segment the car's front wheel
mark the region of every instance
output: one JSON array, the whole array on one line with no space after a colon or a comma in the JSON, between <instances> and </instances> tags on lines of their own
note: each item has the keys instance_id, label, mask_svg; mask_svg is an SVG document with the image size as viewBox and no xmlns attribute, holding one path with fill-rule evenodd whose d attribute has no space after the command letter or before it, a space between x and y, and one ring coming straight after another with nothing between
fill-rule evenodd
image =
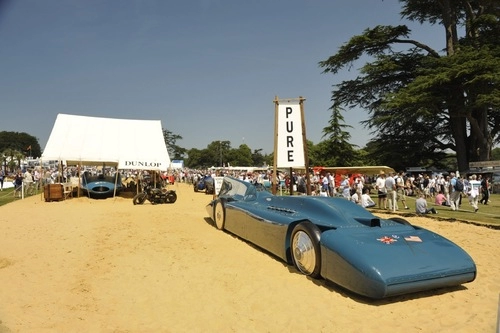
<instances>
[{"instance_id":1,"label":"car's front wheel","mask_svg":"<svg viewBox=\"0 0 500 333\"><path fill-rule=\"evenodd\" d=\"M294 264L299 271L305 275L315 278L320 277L321 261L321 257L319 241L320 239L320 230L310 222L304 222L299 224L293 229L291 237L291 254Z\"/></svg>"},{"instance_id":2,"label":"car's front wheel","mask_svg":"<svg viewBox=\"0 0 500 333\"><path fill-rule=\"evenodd\" d=\"M214 216L216 228L220 230L224 230L225 220L225 209L223 203L219 199L216 203L215 207Z\"/></svg>"}]
</instances>

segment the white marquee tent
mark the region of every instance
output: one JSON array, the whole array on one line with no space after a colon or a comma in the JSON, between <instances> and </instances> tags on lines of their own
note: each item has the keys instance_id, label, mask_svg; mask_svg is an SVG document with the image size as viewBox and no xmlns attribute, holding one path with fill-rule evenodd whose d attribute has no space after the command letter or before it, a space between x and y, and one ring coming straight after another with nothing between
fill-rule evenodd
<instances>
[{"instance_id":1,"label":"white marquee tent","mask_svg":"<svg viewBox=\"0 0 500 333\"><path fill-rule=\"evenodd\" d=\"M82 165L97 164L115 165L119 169L136 169L166 171L170 166L170 160L164 139L161 121L157 120L139 120L93 117L63 114L58 114L57 118L41 158L44 161L55 160L66 161L67 165L84 164Z\"/></svg>"}]
</instances>

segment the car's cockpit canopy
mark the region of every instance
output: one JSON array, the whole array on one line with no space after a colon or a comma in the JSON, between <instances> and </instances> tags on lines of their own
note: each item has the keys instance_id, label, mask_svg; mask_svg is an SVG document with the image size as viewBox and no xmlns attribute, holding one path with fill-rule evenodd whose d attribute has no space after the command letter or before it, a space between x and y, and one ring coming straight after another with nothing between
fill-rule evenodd
<instances>
[{"instance_id":1,"label":"car's cockpit canopy","mask_svg":"<svg viewBox=\"0 0 500 333\"><path fill-rule=\"evenodd\" d=\"M263 192L268 193L263 186L257 186L251 183L234 178L230 177L224 177L224 179L219 193L219 197L227 197L236 200L253 201L257 199L257 192Z\"/></svg>"}]
</instances>

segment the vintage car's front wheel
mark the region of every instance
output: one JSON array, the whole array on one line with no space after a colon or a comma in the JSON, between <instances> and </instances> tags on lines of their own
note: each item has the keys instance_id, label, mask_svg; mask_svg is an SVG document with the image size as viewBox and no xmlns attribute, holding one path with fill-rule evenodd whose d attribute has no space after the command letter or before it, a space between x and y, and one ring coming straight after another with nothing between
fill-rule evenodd
<instances>
[{"instance_id":1,"label":"vintage car's front wheel","mask_svg":"<svg viewBox=\"0 0 500 333\"><path fill-rule=\"evenodd\" d=\"M225 209L223 203L219 199L216 203L214 213L214 218L216 227L220 230L224 230L225 220Z\"/></svg>"},{"instance_id":2,"label":"vintage car's front wheel","mask_svg":"<svg viewBox=\"0 0 500 333\"><path fill-rule=\"evenodd\" d=\"M293 229L291 237L291 254L294 264L299 271L305 275L315 278L320 277L321 261L321 257L319 241L320 239L320 230L310 222L304 222L299 224Z\"/></svg>"}]
</instances>

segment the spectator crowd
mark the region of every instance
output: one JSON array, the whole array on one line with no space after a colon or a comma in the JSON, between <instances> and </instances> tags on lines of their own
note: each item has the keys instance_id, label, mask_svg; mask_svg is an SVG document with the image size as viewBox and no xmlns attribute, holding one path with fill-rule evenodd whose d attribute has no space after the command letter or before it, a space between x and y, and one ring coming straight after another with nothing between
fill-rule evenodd
<instances>
[{"instance_id":1,"label":"spectator crowd","mask_svg":"<svg viewBox=\"0 0 500 333\"><path fill-rule=\"evenodd\" d=\"M462 204L462 200L466 198L475 211L479 211L479 204L488 205L491 186L491 182L489 177L473 174L462 177L452 172L448 174L411 174L401 171L397 173L387 173L380 171L378 175L347 174L338 175L325 171L314 171L307 173L299 171L286 172L280 170L275 177L276 189L285 194L298 195L305 195L309 193L313 195L333 197L342 197L366 208L376 207L393 211L401 209L409 209L406 201L408 196L431 201L438 206L446 206L453 210L458 210ZM246 181L261 184L268 188L272 187L273 171L266 169L256 169L251 168L238 170L229 168L195 169L183 168L160 173L158 181L165 185L179 182L195 184L204 177L231 176ZM36 167L19 170L11 176L15 187L14 196L20 197L23 189L25 195L31 195L36 193L46 184L70 182L73 177L79 177L78 167L68 166L47 168ZM149 177L148 171L132 170L119 170L89 166L81 170L95 176L101 173L108 175L114 175L119 171L124 187L134 187L142 178ZM416 212L422 214L436 211L425 207L420 200ZM0 183L2 191L6 175L2 169ZM372 199L372 195L376 198L376 202ZM310 190L306 191L309 183Z\"/></svg>"}]
</instances>

